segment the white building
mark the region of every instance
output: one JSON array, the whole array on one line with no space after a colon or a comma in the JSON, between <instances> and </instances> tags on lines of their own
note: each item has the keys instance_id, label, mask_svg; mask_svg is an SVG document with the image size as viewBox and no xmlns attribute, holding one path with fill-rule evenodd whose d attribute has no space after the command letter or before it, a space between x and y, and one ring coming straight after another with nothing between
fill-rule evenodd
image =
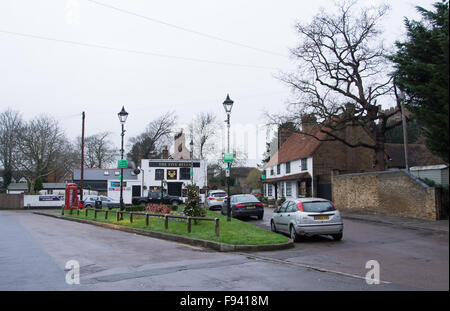
<instances>
[{"instance_id":1,"label":"white building","mask_svg":"<svg viewBox=\"0 0 450 311\"><path fill-rule=\"evenodd\" d=\"M162 159L141 159L141 172L139 175L138 179L142 178L144 190L161 190L162 185L169 195L181 196L185 196L184 190L186 186L192 183L196 184L201 189L207 186L207 164L206 160L184 160ZM191 168L193 172L192 180L191 177ZM147 191L143 191L144 195L146 195Z\"/></svg>"}]
</instances>

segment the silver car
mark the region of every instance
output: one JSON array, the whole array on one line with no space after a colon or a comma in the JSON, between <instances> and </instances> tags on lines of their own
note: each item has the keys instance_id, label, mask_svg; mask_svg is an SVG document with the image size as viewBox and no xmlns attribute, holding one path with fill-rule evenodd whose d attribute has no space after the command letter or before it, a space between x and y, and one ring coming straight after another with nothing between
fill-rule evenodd
<instances>
[{"instance_id":1,"label":"silver car","mask_svg":"<svg viewBox=\"0 0 450 311\"><path fill-rule=\"evenodd\" d=\"M341 240L343 236L343 222L339 212L331 201L320 198L301 198L297 199L287 199L278 209L274 211L271 221L271 231L289 234L293 241L298 241L300 236L326 235L330 235L336 240Z\"/></svg>"},{"instance_id":2,"label":"silver car","mask_svg":"<svg viewBox=\"0 0 450 311\"><path fill-rule=\"evenodd\" d=\"M89 195L84 198L83 202L83 206L86 208L90 208L95 207L95 202L97 201L101 201L102 205L102 207L106 207L110 209L112 208L116 208L120 207L120 201L114 199L106 196L99 196Z\"/></svg>"},{"instance_id":3,"label":"silver car","mask_svg":"<svg viewBox=\"0 0 450 311\"><path fill-rule=\"evenodd\" d=\"M205 199L205 207L211 210L214 209L222 209L222 207L226 202L227 197L227 193L225 191L221 190L213 190L208 193L208 195Z\"/></svg>"}]
</instances>

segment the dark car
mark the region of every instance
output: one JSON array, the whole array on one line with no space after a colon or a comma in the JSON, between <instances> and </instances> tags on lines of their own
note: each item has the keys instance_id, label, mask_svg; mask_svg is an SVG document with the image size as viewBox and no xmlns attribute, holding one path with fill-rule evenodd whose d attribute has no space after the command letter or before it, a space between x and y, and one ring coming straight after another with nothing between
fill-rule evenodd
<instances>
[{"instance_id":1,"label":"dark car","mask_svg":"<svg viewBox=\"0 0 450 311\"><path fill-rule=\"evenodd\" d=\"M163 204L178 205L182 203L183 203L183 201L182 197L170 195L166 192L156 191L149 191L147 197L133 197L132 200L132 204L134 205L138 205L150 203L158 203Z\"/></svg>"},{"instance_id":2,"label":"dark car","mask_svg":"<svg viewBox=\"0 0 450 311\"><path fill-rule=\"evenodd\" d=\"M240 217L257 216L258 219L262 219L264 215L264 207L262 203L253 195L247 194L240 194L236 195L232 195L230 198L231 216L236 218ZM223 215L227 215L227 203L222 206L221 212Z\"/></svg>"}]
</instances>

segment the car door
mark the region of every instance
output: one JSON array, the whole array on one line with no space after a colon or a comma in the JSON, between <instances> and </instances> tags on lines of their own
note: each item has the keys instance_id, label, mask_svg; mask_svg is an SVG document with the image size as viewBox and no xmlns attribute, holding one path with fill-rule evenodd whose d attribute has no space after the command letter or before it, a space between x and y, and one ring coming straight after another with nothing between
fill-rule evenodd
<instances>
[{"instance_id":1,"label":"car door","mask_svg":"<svg viewBox=\"0 0 450 311\"><path fill-rule=\"evenodd\" d=\"M294 222L296 215L296 211L297 213L298 209L295 203L296 202L290 201L289 202L286 208L285 216L284 220L286 221L286 228L288 231L290 230L289 225L293 220Z\"/></svg>"},{"instance_id":2,"label":"car door","mask_svg":"<svg viewBox=\"0 0 450 311\"><path fill-rule=\"evenodd\" d=\"M281 206L278 212L279 213L273 214L277 216L275 218L274 216L274 221L278 231L287 232L286 225L287 227L286 216L286 209L288 205L289 201L285 201Z\"/></svg>"},{"instance_id":3,"label":"car door","mask_svg":"<svg viewBox=\"0 0 450 311\"><path fill-rule=\"evenodd\" d=\"M102 196L101 198L100 196L101 203L102 201L102 206L107 207L108 207L109 202L110 202L109 198Z\"/></svg>"}]
</instances>

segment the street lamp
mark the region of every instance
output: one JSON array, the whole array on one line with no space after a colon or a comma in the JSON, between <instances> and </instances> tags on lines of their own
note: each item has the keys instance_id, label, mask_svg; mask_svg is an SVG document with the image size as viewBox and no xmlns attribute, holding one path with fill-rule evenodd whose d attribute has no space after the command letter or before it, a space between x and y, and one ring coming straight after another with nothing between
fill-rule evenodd
<instances>
[{"instance_id":1,"label":"street lamp","mask_svg":"<svg viewBox=\"0 0 450 311\"><path fill-rule=\"evenodd\" d=\"M191 137L190 146L190 150L191 166L190 174L191 180L191 184L193 184L193 148L194 142L193 144L193 140Z\"/></svg>"},{"instance_id":2,"label":"street lamp","mask_svg":"<svg viewBox=\"0 0 450 311\"><path fill-rule=\"evenodd\" d=\"M121 160L123 160L124 152L124 136L125 134L124 125L129 114L125 111L124 106L123 106L121 111L118 114L119 120L121 124L122 131L121 132ZM124 210L123 197L123 167L121 167L120 186L120 210L121 212ZM123 213L121 213L121 214L120 220L123 220Z\"/></svg>"},{"instance_id":3,"label":"street lamp","mask_svg":"<svg viewBox=\"0 0 450 311\"><path fill-rule=\"evenodd\" d=\"M226 119L227 125L227 153L230 153L230 119L231 111L234 103L230 98L228 93L226 99L223 103L223 106L227 115L227 121ZM227 191L228 195L227 206L227 221L231 221L231 217L230 196L230 172L231 164L232 163L228 162L227 175Z\"/></svg>"}]
</instances>

